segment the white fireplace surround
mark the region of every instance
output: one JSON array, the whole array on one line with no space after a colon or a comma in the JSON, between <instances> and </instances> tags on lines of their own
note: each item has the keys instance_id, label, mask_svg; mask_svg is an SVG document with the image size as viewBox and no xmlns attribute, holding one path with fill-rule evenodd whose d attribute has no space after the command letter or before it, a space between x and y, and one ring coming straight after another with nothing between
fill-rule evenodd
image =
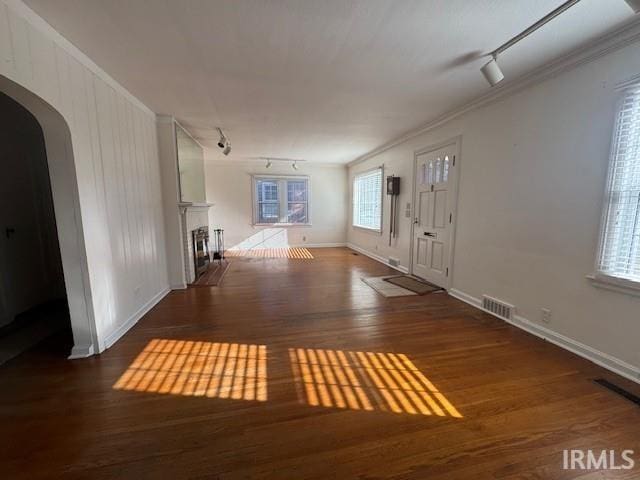
<instances>
[{"instance_id":1,"label":"white fireplace surround","mask_svg":"<svg viewBox=\"0 0 640 480\"><path fill-rule=\"evenodd\" d=\"M209 227L208 209L214 204L206 203L201 203L181 202L179 205L181 219L182 241L184 259L185 275L185 279L187 284L191 283L195 281L195 269L193 257L194 251L192 232L201 227Z\"/></svg>"}]
</instances>

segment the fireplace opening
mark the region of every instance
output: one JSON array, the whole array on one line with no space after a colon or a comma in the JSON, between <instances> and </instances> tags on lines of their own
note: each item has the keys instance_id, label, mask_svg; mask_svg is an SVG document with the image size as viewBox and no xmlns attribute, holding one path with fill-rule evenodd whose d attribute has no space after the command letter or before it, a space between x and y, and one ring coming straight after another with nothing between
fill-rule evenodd
<instances>
[{"instance_id":1,"label":"fireplace opening","mask_svg":"<svg viewBox=\"0 0 640 480\"><path fill-rule=\"evenodd\" d=\"M192 231L193 243L195 275L196 279L204 273L207 269L211 260L210 256L209 241L209 232L207 226L204 226Z\"/></svg>"}]
</instances>

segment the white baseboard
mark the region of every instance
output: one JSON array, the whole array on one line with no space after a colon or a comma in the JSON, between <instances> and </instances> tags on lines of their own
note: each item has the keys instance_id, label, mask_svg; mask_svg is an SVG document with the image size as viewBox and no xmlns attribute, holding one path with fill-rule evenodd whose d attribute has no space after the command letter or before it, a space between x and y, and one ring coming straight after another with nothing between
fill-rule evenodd
<instances>
[{"instance_id":1,"label":"white baseboard","mask_svg":"<svg viewBox=\"0 0 640 480\"><path fill-rule=\"evenodd\" d=\"M170 286L170 290L182 290L187 289L187 285L184 283L180 283L182 284L172 285Z\"/></svg>"},{"instance_id":2,"label":"white baseboard","mask_svg":"<svg viewBox=\"0 0 640 480\"><path fill-rule=\"evenodd\" d=\"M171 288L167 287L154 296L117 329L107 336L101 346L100 353L112 346L148 312L152 308L170 292Z\"/></svg>"},{"instance_id":3,"label":"white baseboard","mask_svg":"<svg viewBox=\"0 0 640 480\"><path fill-rule=\"evenodd\" d=\"M372 253L366 250L351 243L347 243L346 246L351 249L366 256L375 260L389 267L406 274L408 273L408 268L403 266L393 266L388 263L388 260L381 256Z\"/></svg>"},{"instance_id":4,"label":"white baseboard","mask_svg":"<svg viewBox=\"0 0 640 480\"><path fill-rule=\"evenodd\" d=\"M86 358L91 356L95 354L93 345L89 344L85 345L74 345L68 358L70 360Z\"/></svg>"},{"instance_id":5,"label":"white baseboard","mask_svg":"<svg viewBox=\"0 0 640 480\"><path fill-rule=\"evenodd\" d=\"M626 362L545 327L537 324L519 315L515 315L512 320L500 319L569 351L615 373L636 383L640 383L640 368ZM492 313L482 308L482 303L479 299L457 289L451 289L448 293L452 296L487 313L492 314Z\"/></svg>"}]
</instances>

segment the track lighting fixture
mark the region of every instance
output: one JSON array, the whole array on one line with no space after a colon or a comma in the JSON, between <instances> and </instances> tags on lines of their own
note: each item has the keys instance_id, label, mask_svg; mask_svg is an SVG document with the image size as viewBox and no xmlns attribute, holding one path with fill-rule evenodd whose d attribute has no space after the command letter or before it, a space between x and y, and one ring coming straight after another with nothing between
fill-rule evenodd
<instances>
[{"instance_id":1,"label":"track lighting fixture","mask_svg":"<svg viewBox=\"0 0 640 480\"><path fill-rule=\"evenodd\" d=\"M274 162L285 162L291 165L294 170L298 170L299 166L299 162L305 162L304 159L280 158L274 157L256 157L253 159L260 161L264 161L267 169L271 168ZM275 164L278 165L278 163Z\"/></svg>"},{"instance_id":2,"label":"track lighting fixture","mask_svg":"<svg viewBox=\"0 0 640 480\"><path fill-rule=\"evenodd\" d=\"M218 145L219 148L225 148L226 145L228 141L220 128L217 128L218 131L220 136L219 140L217 145Z\"/></svg>"},{"instance_id":3,"label":"track lighting fixture","mask_svg":"<svg viewBox=\"0 0 640 480\"><path fill-rule=\"evenodd\" d=\"M500 54L532 33L580 1L581 0L568 0L554 10L519 34L512 38L496 49L489 53L492 59L481 68L481 71L492 87L503 80L504 76L496 61L499 54ZM640 5L640 0L624 0L637 12Z\"/></svg>"},{"instance_id":4,"label":"track lighting fixture","mask_svg":"<svg viewBox=\"0 0 640 480\"><path fill-rule=\"evenodd\" d=\"M627 4L631 7L636 14L640 13L640 0L625 0Z\"/></svg>"},{"instance_id":5,"label":"track lighting fixture","mask_svg":"<svg viewBox=\"0 0 640 480\"><path fill-rule=\"evenodd\" d=\"M504 75L501 70L497 62L497 58L495 55L491 60L480 69L484 76L491 86L495 85L504 79Z\"/></svg>"},{"instance_id":6,"label":"track lighting fixture","mask_svg":"<svg viewBox=\"0 0 640 480\"><path fill-rule=\"evenodd\" d=\"M229 141L222 131L218 126L217 130L220 136L219 140L217 144L219 148L223 149L223 153L226 157L231 151L231 146Z\"/></svg>"}]
</instances>

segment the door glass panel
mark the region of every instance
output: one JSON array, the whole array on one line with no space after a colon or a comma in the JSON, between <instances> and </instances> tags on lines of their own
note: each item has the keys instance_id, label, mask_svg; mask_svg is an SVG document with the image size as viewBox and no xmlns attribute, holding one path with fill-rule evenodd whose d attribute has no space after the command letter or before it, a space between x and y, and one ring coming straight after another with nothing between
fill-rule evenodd
<instances>
[{"instance_id":1,"label":"door glass panel","mask_svg":"<svg viewBox=\"0 0 640 480\"><path fill-rule=\"evenodd\" d=\"M449 167L449 156L447 155L446 154L444 158L443 175L443 180L442 178L443 183L446 183L448 181Z\"/></svg>"}]
</instances>

